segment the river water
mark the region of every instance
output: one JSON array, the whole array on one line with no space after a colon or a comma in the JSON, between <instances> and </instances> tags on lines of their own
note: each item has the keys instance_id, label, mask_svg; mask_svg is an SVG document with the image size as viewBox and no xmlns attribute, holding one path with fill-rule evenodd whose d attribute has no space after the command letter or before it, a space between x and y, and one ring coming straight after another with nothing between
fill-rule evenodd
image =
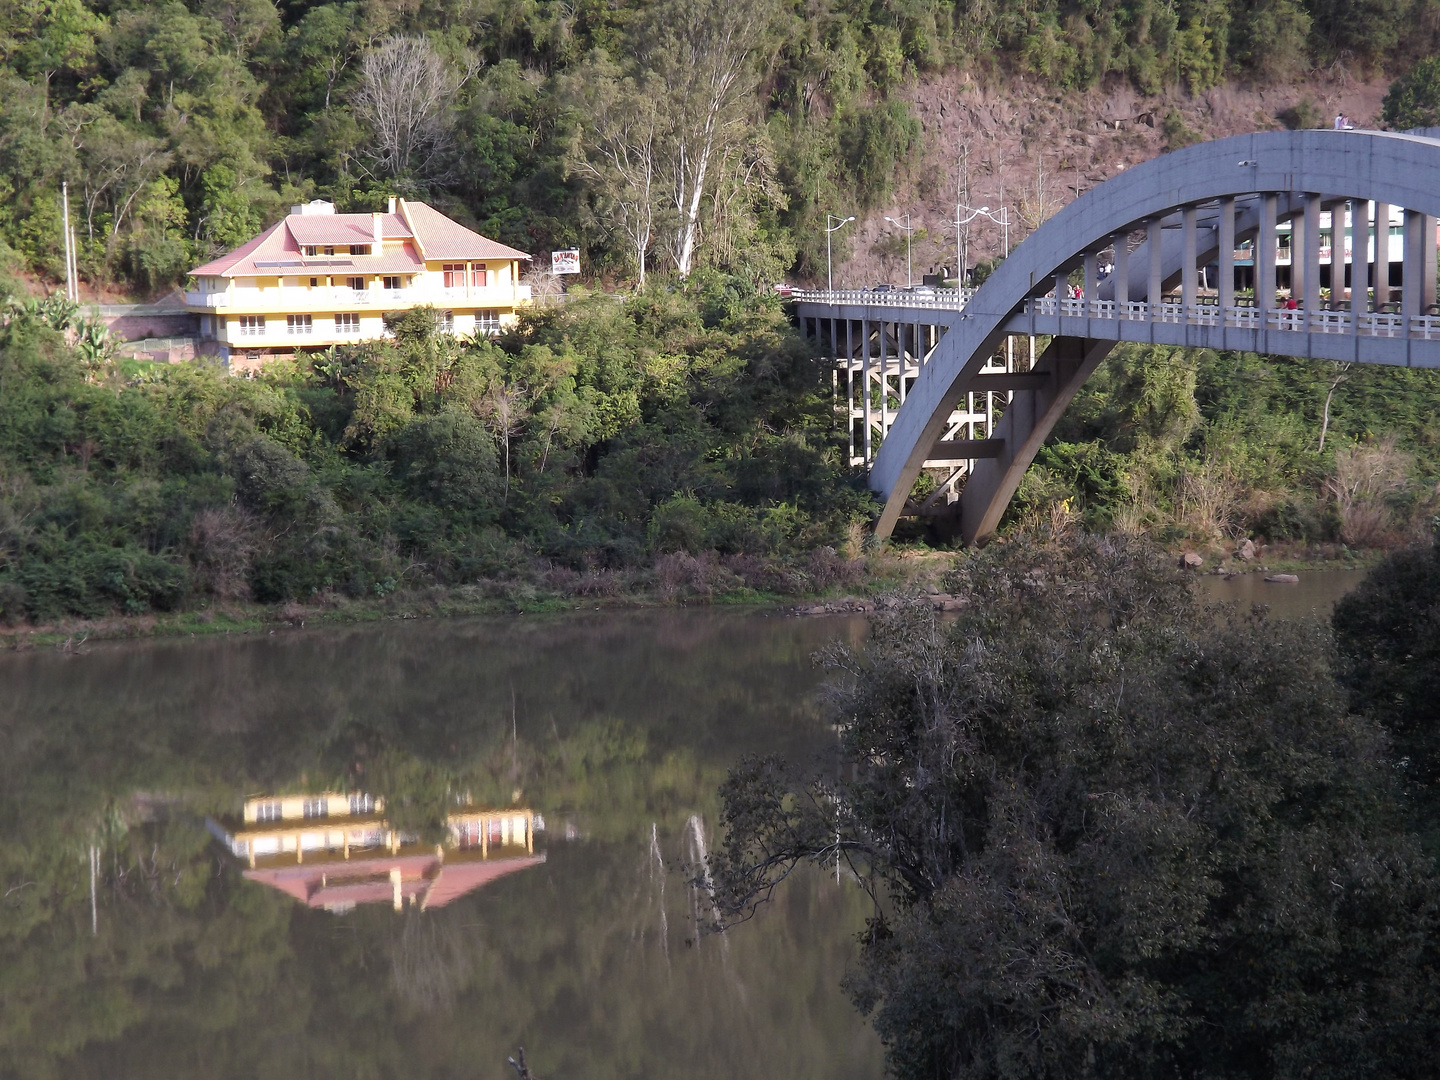
<instances>
[{"instance_id":1,"label":"river water","mask_svg":"<svg viewBox=\"0 0 1440 1080\"><path fill-rule=\"evenodd\" d=\"M496 1078L514 1076L505 1059L523 1045L538 1077L877 1077L881 1047L839 987L870 908L855 883L816 871L795 876L756 919L720 936L702 931L707 901L689 882L716 832L719 783L742 753L773 753L822 766L835 741L814 703L816 649L864 636L864 620L705 610L391 623L342 629L97 646L0 658L0 1077L187 1077ZM1268 603L1277 614L1323 613L1362 575L1306 575L1299 587L1203 578L1211 598ZM378 829L393 829L393 849L307 849L304 830L345 826L345 792L390 792ZM460 834L425 830L477 807L536 817L478 849ZM316 796L336 791L323 820L295 819L271 795Z\"/></svg>"},{"instance_id":2,"label":"river water","mask_svg":"<svg viewBox=\"0 0 1440 1080\"><path fill-rule=\"evenodd\" d=\"M1201 595L1212 601L1238 604L1243 611L1249 611L1254 604L1266 607L1272 617L1283 618L1315 617L1328 620L1336 603L1366 577L1366 570L1303 571L1296 575L1300 580L1294 583L1266 582L1263 572L1230 576L1206 575L1198 579Z\"/></svg>"},{"instance_id":3,"label":"river water","mask_svg":"<svg viewBox=\"0 0 1440 1080\"><path fill-rule=\"evenodd\" d=\"M707 909L687 870L714 841L719 784L741 753L777 752L802 763L834 747L811 693L820 677L809 657L827 642L864 633L860 619L803 620L755 613L669 611L538 619L426 621L190 641L162 641L0 657L0 815L0 1077L514 1077L505 1060L521 1045L539 1077L876 1077L880 1046L839 987L869 905L854 882L813 871L794 880L758 918L723 936L699 932ZM466 802L537 812L533 859L432 909L367 902L325 910L246 873L248 866L212 840L203 822L233 817L248 795L370 789L409 793L411 811L461 791ZM301 863L275 855L292 875L322 866L314 851ZM91 846L99 860L93 925L89 881ZM344 859L329 852L331 878Z\"/></svg>"}]
</instances>

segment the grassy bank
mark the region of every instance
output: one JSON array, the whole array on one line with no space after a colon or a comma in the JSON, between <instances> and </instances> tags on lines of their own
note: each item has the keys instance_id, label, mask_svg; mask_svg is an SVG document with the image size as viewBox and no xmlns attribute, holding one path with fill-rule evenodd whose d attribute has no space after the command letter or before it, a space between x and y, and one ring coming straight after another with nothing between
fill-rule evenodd
<instances>
[{"instance_id":1,"label":"grassy bank","mask_svg":"<svg viewBox=\"0 0 1440 1080\"><path fill-rule=\"evenodd\" d=\"M821 584L775 565L759 569L752 560L750 581L720 560L700 557L669 559L641 571L580 573L556 568L526 579L492 580L457 586L434 585L397 591L382 597L353 598L338 592L268 605L249 601L214 601L181 611L64 619L46 623L0 626L0 650L77 649L89 642L241 634L267 634L294 629L384 621L477 616L557 615L569 612L682 606L771 607L790 608L864 600L895 592L943 591L945 578L966 553L899 546L853 560L836 559L832 579ZM1306 573L1370 569L1385 557L1385 551L1281 544L1262 548L1255 560L1246 562L1227 552L1211 552L1196 574ZM1171 553L1178 561L1184 550L1176 547Z\"/></svg>"}]
</instances>

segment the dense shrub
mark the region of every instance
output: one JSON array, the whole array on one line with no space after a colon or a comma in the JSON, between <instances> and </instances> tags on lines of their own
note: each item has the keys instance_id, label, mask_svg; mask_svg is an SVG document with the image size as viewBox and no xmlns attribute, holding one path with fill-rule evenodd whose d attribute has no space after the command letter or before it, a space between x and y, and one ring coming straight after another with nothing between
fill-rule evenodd
<instances>
[{"instance_id":1,"label":"dense shrub","mask_svg":"<svg viewBox=\"0 0 1440 1080\"><path fill-rule=\"evenodd\" d=\"M95 375L24 313L0 327L0 482L0 620L172 609L188 597L276 602L334 593L373 598L406 586L542 574L555 565L582 572L635 570L673 552L708 568L699 578L738 587L746 580L720 566L722 555L787 560L841 540L871 509L863 484L843 460L821 372L772 300L700 274L683 293L654 290L622 305L607 297L577 298L564 309L534 312L500 342L462 343L435 333L433 311L390 320L392 339L336 351L247 380L230 379L205 366L150 366L129 379L113 368Z\"/></svg>"}]
</instances>

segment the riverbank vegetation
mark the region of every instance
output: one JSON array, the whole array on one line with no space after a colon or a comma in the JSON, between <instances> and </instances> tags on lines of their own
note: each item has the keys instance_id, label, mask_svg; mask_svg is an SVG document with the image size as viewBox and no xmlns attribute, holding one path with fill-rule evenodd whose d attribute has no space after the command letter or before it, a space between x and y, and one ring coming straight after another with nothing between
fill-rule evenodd
<instances>
[{"instance_id":1,"label":"riverbank vegetation","mask_svg":"<svg viewBox=\"0 0 1440 1080\"><path fill-rule=\"evenodd\" d=\"M1337 558L1355 550L1395 548L1428 537L1431 519L1440 508L1440 387L1432 372L1152 346L1120 345L1082 389L1029 470L1010 512L1010 524L1033 528L1073 524L1090 531L1145 534L1167 545L1191 547L1224 559L1245 536L1271 546L1269 558Z\"/></svg>"},{"instance_id":2,"label":"riverbank vegetation","mask_svg":"<svg viewBox=\"0 0 1440 1080\"><path fill-rule=\"evenodd\" d=\"M746 760L725 785L727 841L711 865L728 919L744 919L799 862L849 865L876 903L848 991L885 1040L890 1075L1003 1078L1216 1075L1262 1078L1375 1075L1419 1078L1440 1029L1433 725L1426 694L1434 679L1435 555L1429 551L1393 559L1336 612L1337 642L1323 625L1205 612L1169 558L1135 540L1078 538L997 545L962 562L949 585L972 602L948 625L923 606L878 618L865 646L832 648L829 706L841 732L843 766L812 775L772 757Z\"/></svg>"},{"instance_id":3,"label":"riverbank vegetation","mask_svg":"<svg viewBox=\"0 0 1440 1080\"><path fill-rule=\"evenodd\" d=\"M440 0L425 3L234 0L22 0L0 9L0 253L55 281L62 276L61 183L69 182L81 275L94 289L157 292L183 282L188 269L248 239L297 201L324 196L346 212L380 209L388 195L420 196L500 241L534 253L579 246L588 269L630 281L713 266L767 285L791 269L817 277L825 264L825 212L879 207L918 156L920 127L899 91L917 77L956 68L994 86L1013 79L1058 92L1126 82L1146 94L1205 91L1223 82L1280 83L1319 69L1352 75L1400 74L1434 50L1438 25L1428 10L1398 3L1344 4L1331 0L1211 0L1177 5L1146 0L1083 7L1046 0L1023 5L759 0L626 0L619 2ZM1403 123L1429 98L1399 91L1392 119Z\"/></svg>"},{"instance_id":4,"label":"riverbank vegetation","mask_svg":"<svg viewBox=\"0 0 1440 1080\"><path fill-rule=\"evenodd\" d=\"M657 282L630 300L578 292L566 306L536 309L503 338L460 342L436 332L433 311L393 319L393 336L235 380L208 366L118 362L68 324L74 312L58 300L13 307L0 326L0 615L7 640L31 641L30 626L51 626L52 636L245 629L276 620L291 623L638 603L754 601L938 584L951 556L901 544L896 557L866 540L875 505L860 470L849 466L826 372L771 298L758 297L742 279L702 270L682 288ZM1002 531L1009 535L1059 527L1149 535L1173 550L1193 547L1237 566L1236 545L1254 537L1261 564L1365 559L1420 534L1435 511L1440 449L1430 373L1123 345L1087 385L1024 481Z\"/></svg>"},{"instance_id":5,"label":"riverbank vegetation","mask_svg":"<svg viewBox=\"0 0 1440 1080\"><path fill-rule=\"evenodd\" d=\"M853 580L870 499L837 443L828 385L777 307L715 275L697 275L682 294L657 288L622 304L601 296L527 314L519 330L500 339L459 342L435 330L435 313L420 310L392 321L393 338L329 352L311 365L275 368L255 380L234 379L204 365L119 365L68 346L49 308L17 309L0 328L0 462L6 491L0 513L0 609L9 621L144 613L234 601L324 603L326 596L377 599L402 589L495 583L500 595L521 580L562 595L608 597L632 588L689 595L739 590L779 593L818 591Z\"/></svg>"}]
</instances>

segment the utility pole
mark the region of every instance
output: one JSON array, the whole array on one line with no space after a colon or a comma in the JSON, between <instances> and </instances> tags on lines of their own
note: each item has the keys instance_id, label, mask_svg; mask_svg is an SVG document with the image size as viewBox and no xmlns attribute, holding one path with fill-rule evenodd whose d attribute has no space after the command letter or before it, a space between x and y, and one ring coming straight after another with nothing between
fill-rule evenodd
<instances>
[{"instance_id":1,"label":"utility pole","mask_svg":"<svg viewBox=\"0 0 1440 1080\"><path fill-rule=\"evenodd\" d=\"M74 245L74 236L70 222L68 191L68 180L62 183L62 195L66 292L67 299L78 303L78 282L76 278L76 264Z\"/></svg>"},{"instance_id":2,"label":"utility pole","mask_svg":"<svg viewBox=\"0 0 1440 1080\"><path fill-rule=\"evenodd\" d=\"M957 224L957 289L963 289L968 266L968 253L969 229L968 222L962 226ZM962 145L959 163L957 185L957 205L969 204L969 184L968 161L970 150L968 143ZM957 209L957 222L961 216Z\"/></svg>"},{"instance_id":3,"label":"utility pole","mask_svg":"<svg viewBox=\"0 0 1440 1080\"><path fill-rule=\"evenodd\" d=\"M827 237L827 289L833 292L832 234L856 219L853 215L840 220L834 215L827 213L826 233ZM839 223L831 226L832 220Z\"/></svg>"}]
</instances>

